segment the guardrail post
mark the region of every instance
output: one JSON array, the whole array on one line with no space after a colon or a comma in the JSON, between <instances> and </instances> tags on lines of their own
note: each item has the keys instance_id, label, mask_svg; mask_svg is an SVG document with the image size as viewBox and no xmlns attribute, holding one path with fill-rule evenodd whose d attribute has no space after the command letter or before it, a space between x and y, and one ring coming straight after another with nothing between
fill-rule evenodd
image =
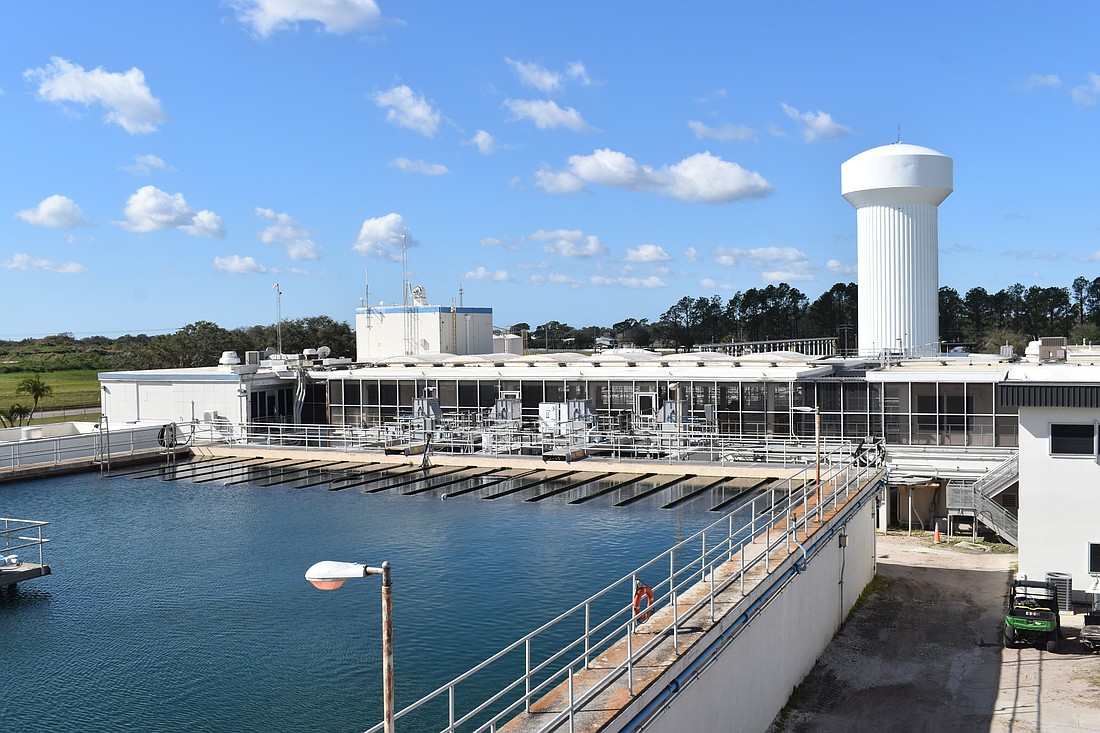
<instances>
[{"instance_id":1,"label":"guardrail post","mask_svg":"<svg viewBox=\"0 0 1100 733\"><path fill-rule=\"evenodd\" d=\"M585 645L584 666L586 670L589 666L590 644L590 603L586 602L585 605L585 633L584 635Z\"/></svg>"},{"instance_id":2,"label":"guardrail post","mask_svg":"<svg viewBox=\"0 0 1100 733\"><path fill-rule=\"evenodd\" d=\"M531 654L530 637L525 642L525 672L524 676L525 682L525 712L530 713L531 681Z\"/></svg>"},{"instance_id":3,"label":"guardrail post","mask_svg":"<svg viewBox=\"0 0 1100 733\"><path fill-rule=\"evenodd\" d=\"M568 716L570 733L573 733L574 729L574 677L572 665L570 665L568 672L568 698L569 712Z\"/></svg>"}]
</instances>

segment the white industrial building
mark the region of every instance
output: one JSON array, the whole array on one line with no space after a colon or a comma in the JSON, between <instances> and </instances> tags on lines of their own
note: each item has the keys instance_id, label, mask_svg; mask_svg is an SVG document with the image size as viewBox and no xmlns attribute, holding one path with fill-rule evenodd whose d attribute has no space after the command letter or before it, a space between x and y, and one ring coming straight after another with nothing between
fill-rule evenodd
<instances>
[{"instance_id":1,"label":"white industrial building","mask_svg":"<svg viewBox=\"0 0 1100 733\"><path fill-rule=\"evenodd\" d=\"M441 306L429 304L422 288L418 286L413 290L412 305L393 305L365 306L357 309L355 321L357 353L357 362L366 362L400 354L410 355L430 353L445 353L459 355L490 353L494 352L492 309L457 306Z\"/></svg>"},{"instance_id":2,"label":"white industrial building","mask_svg":"<svg viewBox=\"0 0 1100 733\"><path fill-rule=\"evenodd\" d=\"M132 421L210 422L229 439L239 424L322 425L334 441L416 424L418 430L438 429L455 451L510 453L519 432L540 433L553 404L583 406L567 431L551 430L554 441L574 438L594 456L610 434L647 452L652 448L670 462L691 454L717 460L740 460L723 447L732 439L782 445L804 453L815 442L815 415L824 439L882 444L890 472L894 518L915 527L984 525L1020 548L1020 571L1035 579L1049 572L1071 573L1074 598L1099 593L1094 575L1100 570L1100 469L1100 350L1036 345L1023 359L1012 354L949 356L938 353L937 207L952 191L952 160L927 148L898 144L870 150L847 161L842 168L842 192L857 210L859 265L859 358L777 352L735 356L730 353L661 354L632 350L607 350L593 355L493 353L492 309L428 306L421 291L411 306L361 307L356 314L357 362L304 358L194 369L103 373L104 409L112 425ZM427 425L413 407L424 399L439 407ZM501 421L515 433L501 438Z\"/></svg>"}]
</instances>

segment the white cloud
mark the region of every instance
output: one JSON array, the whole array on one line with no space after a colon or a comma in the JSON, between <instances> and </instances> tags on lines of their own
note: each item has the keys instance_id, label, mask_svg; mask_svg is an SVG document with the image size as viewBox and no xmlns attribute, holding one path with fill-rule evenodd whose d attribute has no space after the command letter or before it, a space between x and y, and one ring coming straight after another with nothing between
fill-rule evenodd
<instances>
[{"instance_id":1,"label":"white cloud","mask_svg":"<svg viewBox=\"0 0 1100 733\"><path fill-rule=\"evenodd\" d=\"M579 283L575 278L559 273L552 273L546 277L551 282L557 284L567 284L575 287L579 285Z\"/></svg>"},{"instance_id":2,"label":"white cloud","mask_svg":"<svg viewBox=\"0 0 1100 733\"><path fill-rule=\"evenodd\" d=\"M1042 260L1055 261L1063 258L1063 253L1059 252L1043 251L1029 250L1031 251L1005 250L1002 254L1009 257L1020 260Z\"/></svg>"},{"instance_id":3,"label":"white cloud","mask_svg":"<svg viewBox=\"0 0 1100 733\"><path fill-rule=\"evenodd\" d=\"M432 108L428 101L422 96L418 96L406 85L399 85L387 91L374 94L371 100L379 107L387 108L386 118L388 122L417 132L426 137L434 136L440 123L441 114Z\"/></svg>"},{"instance_id":4,"label":"white cloud","mask_svg":"<svg viewBox=\"0 0 1100 733\"><path fill-rule=\"evenodd\" d=\"M564 257L578 259L588 258L607 254L608 250L600 242L597 236L586 235L580 230L571 230L559 229L550 231L539 229L527 238L537 242L542 242L544 251L557 254Z\"/></svg>"},{"instance_id":5,"label":"white cloud","mask_svg":"<svg viewBox=\"0 0 1100 733\"><path fill-rule=\"evenodd\" d=\"M1030 91L1042 88L1056 88L1061 86L1062 81L1058 75L1052 74L1045 74L1032 73L1020 82L1017 87L1025 91Z\"/></svg>"},{"instance_id":6,"label":"white cloud","mask_svg":"<svg viewBox=\"0 0 1100 733\"><path fill-rule=\"evenodd\" d=\"M737 266L738 262L737 255L738 250L726 248L719 246L715 248L715 262L720 265L730 267Z\"/></svg>"},{"instance_id":7,"label":"white cloud","mask_svg":"<svg viewBox=\"0 0 1100 733\"><path fill-rule=\"evenodd\" d=\"M268 268L259 263L251 256L242 256L234 254L226 257L213 257L212 266L216 269L221 270L236 275L260 274L269 272Z\"/></svg>"},{"instance_id":8,"label":"white cloud","mask_svg":"<svg viewBox=\"0 0 1100 733\"><path fill-rule=\"evenodd\" d=\"M778 124L772 122L767 125L766 131L769 135L780 138L787 137L787 132L781 128Z\"/></svg>"},{"instance_id":9,"label":"white cloud","mask_svg":"<svg viewBox=\"0 0 1100 733\"><path fill-rule=\"evenodd\" d=\"M1076 256L1075 259L1079 262L1085 263L1090 262L1100 262L1100 250L1096 250L1090 254Z\"/></svg>"},{"instance_id":10,"label":"white cloud","mask_svg":"<svg viewBox=\"0 0 1100 733\"><path fill-rule=\"evenodd\" d=\"M740 140L757 140L757 132L746 125L726 123L716 127L711 127L700 121L688 121L688 125L698 139L713 139L721 141Z\"/></svg>"},{"instance_id":11,"label":"white cloud","mask_svg":"<svg viewBox=\"0 0 1100 733\"><path fill-rule=\"evenodd\" d=\"M550 70L539 64L515 60L506 57L505 61L516 73L522 84L547 93L560 90L563 86L566 79L574 80L584 86L590 86L592 82L583 63L576 61L569 63L564 73Z\"/></svg>"},{"instance_id":12,"label":"white cloud","mask_svg":"<svg viewBox=\"0 0 1100 733\"><path fill-rule=\"evenodd\" d=\"M87 71L80 66L60 57L53 57L48 65L42 68L29 69L24 72L25 79L39 82L37 95L40 100L59 103L71 102L88 106L98 104L105 108L104 121L119 125L132 135L154 132L165 119L159 100L153 96L145 81L143 72L135 67L123 73L106 72L102 67Z\"/></svg>"},{"instance_id":13,"label":"white cloud","mask_svg":"<svg viewBox=\"0 0 1100 733\"><path fill-rule=\"evenodd\" d=\"M707 152L695 154L673 165L656 169L649 166L641 165L625 154L605 148L595 151L590 155L573 155L568 160L568 168L563 171L542 170L536 173L536 185L549 193L571 193L582 189L587 182L635 190L655 191L664 195L690 202L717 203L768 196L774 187L758 173L745 170L735 163L726 161Z\"/></svg>"},{"instance_id":14,"label":"white cloud","mask_svg":"<svg viewBox=\"0 0 1100 733\"><path fill-rule=\"evenodd\" d=\"M195 211L189 206L181 193L169 194L151 185L147 185L139 189L128 199L124 213L127 221L115 223L121 227L136 234L171 229L177 229L194 236L225 237L225 230L221 217L208 210Z\"/></svg>"},{"instance_id":15,"label":"white cloud","mask_svg":"<svg viewBox=\"0 0 1100 733\"><path fill-rule=\"evenodd\" d=\"M826 268L831 272L835 274L846 275L852 275L857 273L857 266L850 264L846 265L840 261L835 259L831 259L826 263Z\"/></svg>"},{"instance_id":16,"label":"white cloud","mask_svg":"<svg viewBox=\"0 0 1100 733\"><path fill-rule=\"evenodd\" d=\"M357 239L353 247L357 251L365 256L376 256L392 261L400 261L402 256L403 239L407 238L408 247L418 244L408 234L409 230L402 216L396 213L391 213L383 216L364 220Z\"/></svg>"},{"instance_id":17,"label":"white cloud","mask_svg":"<svg viewBox=\"0 0 1100 733\"><path fill-rule=\"evenodd\" d=\"M26 209L16 212L18 217L31 224L44 227L71 229L86 222L84 215L80 207L68 197L61 195L51 195L37 204L34 208Z\"/></svg>"},{"instance_id":18,"label":"white cloud","mask_svg":"<svg viewBox=\"0 0 1100 733\"><path fill-rule=\"evenodd\" d=\"M499 147L499 141L492 135L486 131L479 129L475 134L468 142L476 146L482 155L490 155L497 151Z\"/></svg>"},{"instance_id":19,"label":"white cloud","mask_svg":"<svg viewBox=\"0 0 1100 733\"><path fill-rule=\"evenodd\" d=\"M814 275L806 269L791 267L791 268L769 271L764 271L760 274L766 282L773 283L784 283L812 281L816 279Z\"/></svg>"},{"instance_id":20,"label":"white cloud","mask_svg":"<svg viewBox=\"0 0 1100 733\"><path fill-rule=\"evenodd\" d=\"M134 163L128 166L123 167L123 170L139 175L146 175L154 170L173 171L174 169L158 156L147 154L135 156Z\"/></svg>"},{"instance_id":21,"label":"white cloud","mask_svg":"<svg viewBox=\"0 0 1100 733\"><path fill-rule=\"evenodd\" d=\"M538 64L519 61L506 57L505 61L515 72L523 84L537 89L544 92L554 91L560 88L562 84L562 74L554 72Z\"/></svg>"},{"instance_id":22,"label":"white cloud","mask_svg":"<svg viewBox=\"0 0 1100 733\"><path fill-rule=\"evenodd\" d=\"M277 30L288 27L296 27L300 21L317 21L329 33L344 33L376 25L382 16L375 0L232 0L231 4L237 11L238 19L250 27L257 36L265 37Z\"/></svg>"},{"instance_id":23,"label":"white cloud","mask_svg":"<svg viewBox=\"0 0 1100 733\"><path fill-rule=\"evenodd\" d=\"M87 271L84 266L76 262L60 263L47 259L34 259L27 254L18 252L13 254L12 258L2 264L4 269L21 271L40 270L63 274L78 274Z\"/></svg>"},{"instance_id":24,"label":"white cloud","mask_svg":"<svg viewBox=\"0 0 1100 733\"><path fill-rule=\"evenodd\" d=\"M700 258L700 254L698 250L693 246L689 246L685 251L683 256L685 260L691 262L697 262Z\"/></svg>"},{"instance_id":25,"label":"white cloud","mask_svg":"<svg viewBox=\"0 0 1100 733\"><path fill-rule=\"evenodd\" d=\"M726 248L719 246L714 249L715 263L732 268L743 262L750 266L761 270L761 275L766 282L789 282L814 280L813 266L804 252L793 247Z\"/></svg>"},{"instance_id":26,"label":"white cloud","mask_svg":"<svg viewBox=\"0 0 1100 733\"><path fill-rule=\"evenodd\" d=\"M593 129L582 117L576 109L571 107L564 109L554 102L549 100L516 100L508 99L502 103L512 114L514 119L527 119L533 122L539 129L554 129L563 127L578 132L587 132Z\"/></svg>"},{"instance_id":27,"label":"white cloud","mask_svg":"<svg viewBox=\"0 0 1100 733\"><path fill-rule=\"evenodd\" d=\"M548 193L556 195L564 195L578 192L585 189L585 183L581 178L568 171L555 171L544 165L540 170L535 173L535 185Z\"/></svg>"},{"instance_id":28,"label":"white cloud","mask_svg":"<svg viewBox=\"0 0 1100 733\"><path fill-rule=\"evenodd\" d=\"M782 110L801 127L803 139L807 142L813 142L834 139L852 134L852 129L833 120L830 114L822 111L810 112L801 112L795 108L785 103L781 103Z\"/></svg>"},{"instance_id":29,"label":"white cloud","mask_svg":"<svg viewBox=\"0 0 1100 733\"><path fill-rule=\"evenodd\" d=\"M1098 96L1100 96L1100 74L1093 72L1089 72L1088 77L1088 83L1075 87L1071 93L1074 102L1082 106L1091 107L1096 105Z\"/></svg>"},{"instance_id":30,"label":"white cloud","mask_svg":"<svg viewBox=\"0 0 1100 733\"><path fill-rule=\"evenodd\" d=\"M600 276L590 276L589 281L592 285L605 286L616 286L639 289L647 289L667 287L666 283L656 276L651 276L646 278L628 277L619 277L611 278Z\"/></svg>"},{"instance_id":31,"label":"white cloud","mask_svg":"<svg viewBox=\"0 0 1100 733\"><path fill-rule=\"evenodd\" d=\"M484 267L479 267L474 270L466 272L464 277L468 280L486 280L500 282L511 280L509 274L504 270L489 270Z\"/></svg>"},{"instance_id":32,"label":"white cloud","mask_svg":"<svg viewBox=\"0 0 1100 733\"><path fill-rule=\"evenodd\" d=\"M652 244L643 244L635 248L628 248L626 251L626 260L630 262L666 262L673 259L662 247Z\"/></svg>"},{"instance_id":33,"label":"white cloud","mask_svg":"<svg viewBox=\"0 0 1100 733\"><path fill-rule=\"evenodd\" d=\"M414 160L403 157L399 157L392 160L390 164L393 167L403 172L410 173L417 173L429 176L438 176L447 174L449 171L447 167L441 164L428 163L420 159Z\"/></svg>"},{"instance_id":34,"label":"white cloud","mask_svg":"<svg viewBox=\"0 0 1100 733\"><path fill-rule=\"evenodd\" d=\"M567 64L566 74L568 77L577 81L583 86L590 86L595 83L590 77L584 64L579 61L575 61Z\"/></svg>"},{"instance_id":35,"label":"white cloud","mask_svg":"<svg viewBox=\"0 0 1100 733\"><path fill-rule=\"evenodd\" d=\"M266 244L281 244L285 246L285 250L290 259L297 261L319 259L320 253L318 245L311 239L309 231L286 213L278 213L269 208L256 207L255 211L256 215L273 223L258 233L259 239Z\"/></svg>"}]
</instances>

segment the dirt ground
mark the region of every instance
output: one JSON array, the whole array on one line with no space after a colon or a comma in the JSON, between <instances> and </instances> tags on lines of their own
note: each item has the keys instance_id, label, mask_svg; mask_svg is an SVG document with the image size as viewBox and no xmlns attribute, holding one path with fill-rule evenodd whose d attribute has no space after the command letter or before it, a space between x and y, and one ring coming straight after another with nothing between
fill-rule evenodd
<instances>
[{"instance_id":1,"label":"dirt ground","mask_svg":"<svg viewBox=\"0 0 1100 733\"><path fill-rule=\"evenodd\" d=\"M1082 616L1062 616L1066 639L1056 655L1033 648L1003 649L1001 639L1005 596L1016 556L932 544L924 539L891 533L877 538L878 579L863 605L858 606L774 723L768 733L847 733L852 731L1025 733L1100 730L1100 654L1088 655L1076 640Z\"/></svg>"}]
</instances>

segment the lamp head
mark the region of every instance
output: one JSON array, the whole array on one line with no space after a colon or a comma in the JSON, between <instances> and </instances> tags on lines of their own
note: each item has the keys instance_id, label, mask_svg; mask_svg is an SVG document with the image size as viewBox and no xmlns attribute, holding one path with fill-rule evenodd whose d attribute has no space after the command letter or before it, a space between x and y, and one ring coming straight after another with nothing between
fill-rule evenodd
<instances>
[{"instance_id":1,"label":"lamp head","mask_svg":"<svg viewBox=\"0 0 1100 733\"><path fill-rule=\"evenodd\" d=\"M311 566L305 573L306 579L317 588L321 590L334 590L338 588L348 579L365 577L370 569L363 564L333 561L321 561Z\"/></svg>"}]
</instances>

